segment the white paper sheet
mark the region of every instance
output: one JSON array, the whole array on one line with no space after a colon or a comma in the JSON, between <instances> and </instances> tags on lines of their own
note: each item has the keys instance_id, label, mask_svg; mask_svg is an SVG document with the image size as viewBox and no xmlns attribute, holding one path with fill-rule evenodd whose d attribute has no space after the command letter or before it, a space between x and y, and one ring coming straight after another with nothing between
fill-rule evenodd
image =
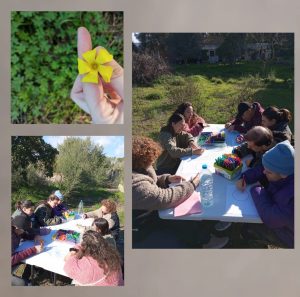
<instances>
[{"instance_id":1,"label":"white paper sheet","mask_svg":"<svg viewBox=\"0 0 300 297\"><path fill-rule=\"evenodd\" d=\"M233 216L242 217L246 215L249 216L258 216L258 214L250 193L250 187L247 187L245 191L243 192L239 191L236 187L235 185L228 185L227 187L226 198L226 203L225 216Z\"/></svg>"}]
</instances>

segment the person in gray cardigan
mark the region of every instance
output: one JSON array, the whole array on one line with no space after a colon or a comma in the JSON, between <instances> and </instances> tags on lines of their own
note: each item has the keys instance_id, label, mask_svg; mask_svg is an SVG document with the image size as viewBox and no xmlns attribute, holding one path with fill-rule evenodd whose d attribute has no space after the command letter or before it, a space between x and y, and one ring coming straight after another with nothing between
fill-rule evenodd
<instances>
[{"instance_id":1,"label":"person in gray cardigan","mask_svg":"<svg viewBox=\"0 0 300 297\"><path fill-rule=\"evenodd\" d=\"M190 197L199 184L200 178L199 173L189 181L184 180L181 176L168 174L157 176L153 167L154 163L161 152L161 148L158 143L149 138L140 136L134 136L132 143L132 197L133 219L133 226L134 230L138 231L146 228L149 233L158 229L161 233L164 226L169 225L166 232L159 238L154 240L161 240L161 238L171 233L176 229L188 229L180 235L188 235L192 233L189 240L195 241L200 238L199 234L201 233L201 238L199 241L210 244L202 245L206 248L212 247L211 237L208 231L200 233L198 228L189 228L195 222L186 222L182 221L174 222L165 222L157 217L157 210L172 208L180 204ZM213 247L222 247L228 242L228 238L219 238L213 237ZM170 183L179 183L171 188L168 187ZM198 230L193 233L192 230ZM190 226L186 228L187 224ZM147 221L147 215L149 219Z\"/></svg>"},{"instance_id":2,"label":"person in gray cardigan","mask_svg":"<svg viewBox=\"0 0 300 297\"><path fill-rule=\"evenodd\" d=\"M133 164L132 185L133 209L156 210L164 209L177 206L190 197L199 183L199 174L190 181L184 181L172 188L168 188L169 184L180 182L182 178L176 175L165 174L157 176L153 167L153 165L161 151L159 145L149 138L145 137L133 137L132 160Z\"/></svg>"},{"instance_id":3,"label":"person in gray cardigan","mask_svg":"<svg viewBox=\"0 0 300 297\"><path fill-rule=\"evenodd\" d=\"M159 137L159 141L163 149L162 153L159 157L157 161L157 170L158 174L169 173L174 175L180 163L180 158L184 156L201 155L205 150L201 148L195 144L194 139L192 135L184 131L185 124L185 120L182 114L175 113L169 118L167 126L163 127L160 132Z\"/></svg>"}]
</instances>

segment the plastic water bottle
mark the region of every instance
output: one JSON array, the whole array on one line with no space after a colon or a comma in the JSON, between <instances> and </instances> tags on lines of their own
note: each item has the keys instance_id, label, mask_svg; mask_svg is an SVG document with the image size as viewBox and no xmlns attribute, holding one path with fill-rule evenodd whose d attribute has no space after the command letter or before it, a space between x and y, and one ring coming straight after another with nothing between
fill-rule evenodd
<instances>
[{"instance_id":1,"label":"plastic water bottle","mask_svg":"<svg viewBox=\"0 0 300 297\"><path fill-rule=\"evenodd\" d=\"M83 206L83 201L81 200L78 206L78 215L81 219L84 213Z\"/></svg>"},{"instance_id":2,"label":"plastic water bottle","mask_svg":"<svg viewBox=\"0 0 300 297\"><path fill-rule=\"evenodd\" d=\"M200 189L201 203L204 208L207 208L213 205L213 177L211 171L208 169L206 164L203 164L202 166L202 170L200 178L200 186L199 184Z\"/></svg>"}]
</instances>

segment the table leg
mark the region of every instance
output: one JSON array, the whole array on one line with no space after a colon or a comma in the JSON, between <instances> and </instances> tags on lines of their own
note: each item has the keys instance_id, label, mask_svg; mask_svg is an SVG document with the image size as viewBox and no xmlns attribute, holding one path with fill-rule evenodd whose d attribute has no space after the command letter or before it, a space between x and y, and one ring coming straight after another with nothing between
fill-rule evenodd
<instances>
[{"instance_id":1,"label":"table leg","mask_svg":"<svg viewBox=\"0 0 300 297\"><path fill-rule=\"evenodd\" d=\"M31 277L31 283L33 287L34 285L34 265L31 265L31 274L30 279Z\"/></svg>"},{"instance_id":2,"label":"table leg","mask_svg":"<svg viewBox=\"0 0 300 297\"><path fill-rule=\"evenodd\" d=\"M53 283L55 287L56 285L56 273L53 273Z\"/></svg>"}]
</instances>

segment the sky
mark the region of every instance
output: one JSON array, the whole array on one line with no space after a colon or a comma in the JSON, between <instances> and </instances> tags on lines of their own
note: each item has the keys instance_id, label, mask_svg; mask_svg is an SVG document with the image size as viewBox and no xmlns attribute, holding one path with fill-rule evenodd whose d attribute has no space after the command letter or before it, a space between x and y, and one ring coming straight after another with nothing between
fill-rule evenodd
<instances>
[{"instance_id":1,"label":"sky","mask_svg":"<svg viewBox=\"0 0 300 297\"><path fill-rule=\"evenodd\" d=\"M108 157L114 157L123 158L124 156L124 136L89 136L94 143L97 144L102 145L104 149L104 154ZM49 144L53 147L58 148L58 145L63 143L64 139L65 139L69 136L43 136L44 141ZM74 136L72 137L77 137L85 139L88 136Z\"/></svg>"}]
</instances>

